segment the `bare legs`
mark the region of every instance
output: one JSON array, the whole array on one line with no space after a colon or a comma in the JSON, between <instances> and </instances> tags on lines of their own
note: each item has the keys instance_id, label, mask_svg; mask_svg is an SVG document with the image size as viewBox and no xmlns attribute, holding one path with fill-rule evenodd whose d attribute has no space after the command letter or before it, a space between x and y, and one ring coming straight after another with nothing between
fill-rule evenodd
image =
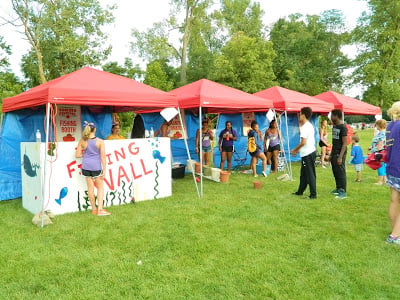
<instances>
[{"instance_id":1,"label":"bare legs","mask_svg":"<svg viewBox=\"0 0 400 300\"><path fill-rule=\"evenodd\" d=\"M324 167L325 163L326 152L327 148L328 147L325 146L321 147L321 167Z\"/></svg>"},{"instance_id":2,"label":"bare legs","mask_svg":"<svg viewBox=\"0 0 400 300\"><path fill-rule=\"evenodd\" d=\"M361 171L357 171L356 173L357 175L356 182L361 182Z\"/></svg>"},{"instance_id":3,"label":"bare legs","mask_svg":"<svg viewBox=\"0 0 400 300\"><path fill-rule=\"evenodd\" d=\"M275 150L272 152L267 152L266 155L267 153L266 159L267 157L267 163L268 165L272 165L272 159L274 162L274 167L273 171L271 168L271 173L276 173L278 168L278 162L279 150Z\"/></svg>"},{"instance_id":4,"label":"bare legs","mask_svg":"<svg viewBox=\"0 0 400 300\"><path fill-rule=\"evenodd\" d=\"M220 169L223 170L225 163L226 159L227 160L227 164L228 170L229 171L231 170L232 156L233 153L231 152L221 152L221 158Z\"/></svg>"},{"instance_id":5,"label":"bare legs","mask_svg":"<svg viewBox=\"0 0 400 300\"><path fill-rule=\"evenodd\" d=\"M88 189L88 196L90 203L92 207L92 212L93 214L104 215L109 215L110 213L105 211L103 208L104 188L104 177L103 176L94 178L86 177L86 181ZM96 209L96 204L94 192L94 183L96 184L97 192L97 207Z\"/></svg>"},{"instance_id":6,"label":"bare legs","mask_svg":"<svg viewBox=\"0 0 400 300\"><path fill-rule=\"evenodd\" d=\"M88 196L92 209L92 211L97 211L95 200L94 191L94 182L92 178L90 177L86 177L86 181L88 189Z\"/></svg>"},{"instance_id":7,"label":"bare legs","mask_svg":"<svg viewBox=\"0 0 400 300\"><path fill-rule=\"evenodd\" d=\"M378 181L374 184L379 185L381 185L385 183L386 183L386 176L378 176Z\"/></svg>"},{"instance_id":8,"label":"bare legs","mask_svg":"<svg viewBox=\"0 0 400 300\"><path fill-rule=\"evenodd\" d=\"M96 179L95 177L95 181L97 189L98 211L104 210L103 209L103 198L104 194L103 179L105 178L101 177L97 177Z\"/></svg>"},{"instance_id":9,"label":"bare legs","mask_svg":"<svg viewBox=\"0 0 400 300\"><path fill-rule=\"evenodd\" d=\"M391 224L392 228L392 232L391 235L396 237L400 236L400 217L399 210L400 196L400 192L392 188L391 189L391 201L389 207L389 217Z\"/></svg>"},{"instance_id":10,"label":"bare legs","mask_svg":"<svg viewBox=\"0 0 400 300\"><path fill-rule=\"evenodd\" d=\"M211 152L203 152L203 165L207 165L207 167L210 163ZM198 153L199 157L200 159L200 153Z\"/></svg>"},{"instance_id":11,"label":"bare legs","mask_svg":"<svg viewBox=\"0 0 400 300\"><path fill-rule=\"evenodd\" d=\"M257 176L256 166L259 158L262 160L263 170L264 174L266 171L267 159L264 153L260 152L257 156L252 156L251 161L251 168L255 177Z\"/></svg>"}]
</instances>

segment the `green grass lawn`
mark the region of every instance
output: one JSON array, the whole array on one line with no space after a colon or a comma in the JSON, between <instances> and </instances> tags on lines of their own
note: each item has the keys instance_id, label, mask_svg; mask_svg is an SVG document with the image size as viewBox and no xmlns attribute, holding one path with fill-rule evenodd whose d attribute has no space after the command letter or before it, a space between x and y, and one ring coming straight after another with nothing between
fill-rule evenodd
<instances>
[{"instance_id":1,"label":"green grass lawn","mask_svg":"<svg viewBox=\"0 0 400 300\"><path fill-rule=\"evenodd\" d=\"M355 173L353 166L348 166L348 199L336 200L329 192L335 187L331 168L317 170L318 200L312 201L290 195L298 186L299 164L294 164L294 182L278 182L274 176L259 179L263 181L262 189L254 191L252 175L232 174L228 184L205 181L204 199L198 200L190 175L173 182L173 197L109 208L113 215L109 217L96 217L87 212L57 216L53 225L40 229L30 224L32 215L23 209L21 200L0 201L0 223L2 230L0 246L0 299L237 299L399 299L400 285L398 274L400 267L400 247L385 244L385 238L391 230L387 215L389 188L372 184L376 181L376 172L364 167L362 183L354 183ZM364 131L360 133L363 148L366 153L373 131Z\"/></svg>"}]
</instances>

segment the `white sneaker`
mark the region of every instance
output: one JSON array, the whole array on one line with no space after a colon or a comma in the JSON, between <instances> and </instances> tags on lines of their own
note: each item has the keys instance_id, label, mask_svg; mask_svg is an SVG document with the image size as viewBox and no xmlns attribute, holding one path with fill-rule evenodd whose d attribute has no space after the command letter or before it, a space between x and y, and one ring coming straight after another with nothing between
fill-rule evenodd
<instances>
[{"instance_id":1,"label":"white sneaker","mask_svg":"<svg viewBox=\"0 0 400 300\"><path fill-rule=\"evenodd\" d=\"M254 178L258 177L257 173L256 175L255 173Z\"/></svg>"},{"instance_id":2,"label":"white sneaker","mask_svg":"<svg viewBox=\"0 0 400 300\"><path fill-rule=\"evenodd\" d=\"M267 174L264 172L262 172L262 175L265 177L267 177Z\"/></svg>"}]
</instances>

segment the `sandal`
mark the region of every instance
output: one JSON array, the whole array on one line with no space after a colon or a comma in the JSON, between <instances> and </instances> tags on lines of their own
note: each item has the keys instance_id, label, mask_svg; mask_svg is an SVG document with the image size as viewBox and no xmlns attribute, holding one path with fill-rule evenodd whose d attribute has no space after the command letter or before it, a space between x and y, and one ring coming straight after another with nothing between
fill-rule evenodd
<instances>
[{"instance_id":1,"label":"sandal","mask_svg":"<svg viewBox=\"0 0 400 300\"><path fill-rule=\"evenodd\" d=\"M92 209L92 215L97 215L98 214L98 210L96 209Z\"/></svg>"},{"instance_id":2,"label":"sandal","mask_svg":"<svg viewBox=\"0 0 400 300\"><path fill-rule=\"evenodd\" d=\"M111 215L111 213L103 209L102 210L98 210L97 215L98 216L107 216Z\"/></svg>"},{"instance_id":3,"label":"sandal","mask_svg":"<svg viewBox=\"0 0 400 300\"><path fill-rule=\"evenodd\" d=\"M355 182L361 182L361 180L356 179Z\"/></svg>"}]
</instances>

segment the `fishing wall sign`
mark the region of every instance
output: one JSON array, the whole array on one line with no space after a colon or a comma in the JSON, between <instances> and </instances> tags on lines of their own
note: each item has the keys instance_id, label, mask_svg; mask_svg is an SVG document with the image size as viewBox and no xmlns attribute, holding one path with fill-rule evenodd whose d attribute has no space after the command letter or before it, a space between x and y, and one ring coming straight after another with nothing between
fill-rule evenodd
<instances>
[{"instance_id":1,"label":"fishing wall sign","mask_svg":"<svg viewBox=\"0 0 400 300\"><path fill-rule=\"evenodd\" d=\"M105 141L106 157L106 171L104 179L104 206L125 204L171 196L172 192L171 183L171 155L169 138L148 138L144 139L133 139L110 141ZM56 214L61 214L69 212L82 211L91 209L88 197L85 179L81 173L81 167L82 159L75 158L75 150L77 142L66 143L61 141L57 145L57 155L49 158L45 165L39 154L44 150L45 143L21 143L22 192L24 208L35 214L41 211L42 195L45 195L44 203L45 209L49 209ZM47 175L43 185L45 190L43 194L41 181L43 177L45 166ZM34 168L38 176L32 176L33 172L29 172Z\"/></svg>"}]
</instances>

